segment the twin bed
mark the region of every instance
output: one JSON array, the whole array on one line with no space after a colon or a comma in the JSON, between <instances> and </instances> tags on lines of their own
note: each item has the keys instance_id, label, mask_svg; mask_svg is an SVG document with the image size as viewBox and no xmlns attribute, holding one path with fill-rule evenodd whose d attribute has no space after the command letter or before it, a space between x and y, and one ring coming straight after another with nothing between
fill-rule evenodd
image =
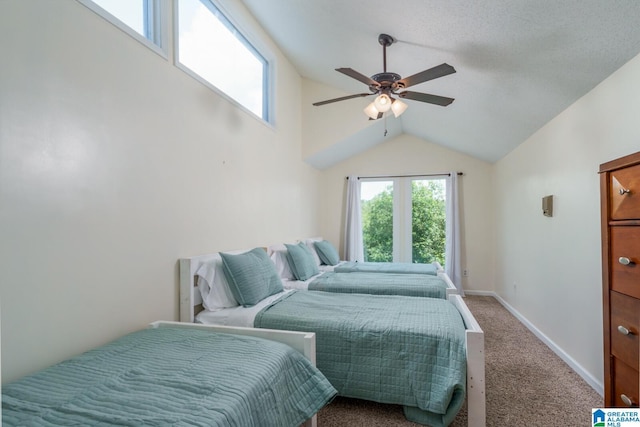
<instances>
[{"instance_id":1,"label":"twin bed","mask_svg":"<svg viewBox=\"0 0 640 427\"><path fill-rule=\"evenodd\" d=\"M303 281L291 279L283 279L283 286L288 289L308 290L343 293L353 293L383 295L398 295L446 299L448 295L457 293L457 291L446 275L438 276L433 276L417 274L401 274L391 273L383 274L362 272L346 273L331 271L325 271Z\"/></svg>"},{"instance_id":2,"label":"twin bed","mask_svg":"<svg viewBox=\"0 0 640 427\"><path fill-rule=\"evenodd\" d=\"M418 274L437 275L444 272L441 264L437 262L427 263L386 262L368 262L348 261L340 260L338 253L334 246L329 242L320 237L311 237L299 241L309 248L316 262L322 271L334 271L343 273L356 272L384 273L405 274ZM283 245L274 245L269 247L269 251L282 251Z\"/></svg>"},{"instance_id":3,"label":"twin bed","mask_svg":"<svg viewBox=\"0 0 640 427\"><path fill-rule=\"evenodd\" d=\"M381 262L362 262L342 261L332 269L333 271L342 273L357 272L385 273L404 274L424 274L434 276L443 271L439 263L422 264L418 263L397 263L391 262L387 263Z\"/></svg>"},{"instance_id":4,"label":"twin bed","mask_svg":"<svg viewBox=\"0 0 640 427\"><path fill-rule=\"evenodd\" d=\"M315 356L315 335L307 333L200 325L175 322L155 322L148 328L129 334L110 343L3 386L2 391L2 422L4 426L49 425L126 425L130 426L153 425L231 426L285 426L316 425L315 413L334 397L336 391L314 364Z\"/></svg>"},{"instance_id":5,"label":"twin bed","mask_svg":"<svg viewBox=\"0 0 640 427\"><path fill-rule=\"evenodd\" d=\"M286 289L308 290L343 293L358 293L384 295L400 295L446 299L448 295L458 293L454 285L438 263L428 264L395 263L353 262L338 261L336 250L327 242L320 240L309 240L296 244L279 244L268 246L267 251ZM318 256L321 252L314 253L317 242L325 243L324 248L336 253L331 262L327 262L327 258ZM302 263L302 277L300 277L300 267L292 267ZM297 252L295 259L291 255L292 249Z\"/></svg>"},{"instance_id":6,"label":"twin bed","mask_svg":"<svg viewBox=\"0 0 640 427\"><path fill-rule=\"evenodd\" d=\"M265 296L246 304L209 309L197 282L205 270L210 272L209 281L218 276L235 276L225 266L220 253L180 259L180 279L181 321L316 332L318 367L342 396L402 405L408 420L432 426L445 426L451 423L466 398L469 426L485 426L484 371L484 339L482 331L460 296L450 292L447 298L420 298L398 295L374 295L281 289L268 291ZM254 249L250 255L260 258L261 249ZM250 253L237 250L235 257ZM214 293L216 287L212 282L209 290ZM262 277L261 281L267 283L272 279Z\"/></svg>"}]
</instances>

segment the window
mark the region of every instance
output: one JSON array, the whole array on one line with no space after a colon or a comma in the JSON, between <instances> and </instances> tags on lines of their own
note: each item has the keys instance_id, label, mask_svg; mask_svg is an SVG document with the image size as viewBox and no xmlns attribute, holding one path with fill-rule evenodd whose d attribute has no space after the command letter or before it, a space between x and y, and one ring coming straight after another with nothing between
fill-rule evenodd
<instances>
[{"instance_id":1,"label":"window","mask_svg":"<svg viewBox=\"0 0 640 427\"><path fill-rule=\"evenodd\" d=\"M438 261L441 265L445 265L446 206L445 201L446 180L441 178L413 177L404 177L391 179L360 179L363 238L365 261L386 262L406 262L427 263Z\"/></svg>"},{"instance_id":2,"label":"window","mask_svg":"<svg viewBox=\"0 0 640 427\"><path fill-rule=\"evenodd\" d=\"M78 0L82 3L136 39L162 55L166 57L166 43L162 32L163 22L165 14L161 5L161 0Z\"/></svg>"},{"instance_id":3,"label":"window","mask_svg":"<svg viewBox=\"0 0 640 427\"><path fill-rule=\"evenodd\" d=\"M194 74L263 120L269 121L267 102L268 62L248 40L210 0L180 0L177 4L177 62L190 73Z\"/></svg>"}]
</instances>

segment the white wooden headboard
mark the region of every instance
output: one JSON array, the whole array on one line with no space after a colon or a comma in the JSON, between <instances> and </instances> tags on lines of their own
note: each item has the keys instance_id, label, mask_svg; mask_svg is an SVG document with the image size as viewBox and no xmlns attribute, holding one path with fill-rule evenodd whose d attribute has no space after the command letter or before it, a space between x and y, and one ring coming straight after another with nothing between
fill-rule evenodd
<instances>
[{"instance_id":1,"label":"white wooden headboard","mask_svg":"<svg viewBox=\"0 0 640 427\"><path fill-rule=\"evenodd\" d=\"M280 330L225 326L217 325L209 325L180 322L162 321L155 321L148 326L151 328L170 327L177 328L175 327L198 329L215 332L257 337L279 342L288 345L303 355L312 362L315 367L316 361L315 333L311 332L304 332Z\"/></svg>"},{"instance_id":2,"label":"white wooden headboard","mask_svg":"<svg viewBox=\"0 0 640 427\"><path fill-rule=\"evenodd\" d=\"M195 308L202 304L202 299L200 293L197 288L195 279L195 275L201 264L215 260L217 253L197 256L189 258L183 258L179 259L179 269L180 299L179 316L180 322L193 322L197 313Z\"/></svg>"}]
</instances>

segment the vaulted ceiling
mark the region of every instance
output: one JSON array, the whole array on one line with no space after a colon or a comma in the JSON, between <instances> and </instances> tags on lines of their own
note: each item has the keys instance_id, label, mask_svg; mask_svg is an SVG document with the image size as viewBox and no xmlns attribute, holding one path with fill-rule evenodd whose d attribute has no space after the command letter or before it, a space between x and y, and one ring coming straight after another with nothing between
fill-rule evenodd
<instances>
[{"instance_id":1,"label":"vaulted ceiling","mask_svg":"<svg viewBox=\"0 0 640 427\"><path fill-rule=\"evenodd\" d=\"M409 109L392 125L396 132L409 134L489 162L500 159L549 121L640 52L640 2L635 0L418 0L242 0L303 77L348 94L367 92L367 85L334 70L343 67L351 68L369 77L383 70L382 47L378 42L378 35L385 32L397 40L387 50L387 70L405 77L443 63L453 65L457 73L412 86L411 90L456 98L450 106L442 107L406 99ZM340 103L352 103L354 109L362 109L362 97ZM343 141L332 141L337 146L358 135L344 135ZM328 104L317 108L329 109L338 104Z\"/></svg>"}]
</instances>

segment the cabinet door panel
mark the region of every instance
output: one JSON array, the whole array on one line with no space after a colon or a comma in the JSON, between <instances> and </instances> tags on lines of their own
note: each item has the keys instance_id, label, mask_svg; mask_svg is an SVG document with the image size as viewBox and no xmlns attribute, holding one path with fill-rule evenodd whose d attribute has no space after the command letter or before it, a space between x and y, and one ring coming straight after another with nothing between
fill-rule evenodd
<instances>
[{"instance_id":1,"label":"cabinet door panel","mask_svg":"<svg viewBox=\"0 0 640 427\"><path fill-rule=\"evenodd\" d=\"M613 356L613 375L614 379L613 384L613 403L615 407L638 407L639 385L639 374L637 370L635 370ZM623 399L623 395L632 401L632 405L628 405Z\"/></svg>"},{"instance_id":2,"label":"cabinet door panel","mask_svg":"<svg viewBox=\"0 0 640 427\"><path fill-rule=\"evenodd\" d=\"M610 199L611 219L615 220L636 219L640 219L640 165L630 167L611 172L610 185Z\"/></svg>"},{"instance_id":3,"label":"cabinet door panel","mask_svg":"<svg viewBox=\"0 0 640 427\"><path fill-rule=\"evenodd\" d=\"M611 332L610 330L611 344L611 353L631 367L638 368L638 364L640 349L640 342L638 335L640 328L640 300L615 292L611 292L610 296Z\"/></svg>"},{"instance_id":4,"label":"cabinet door panel","mask_svg":"<svg viewBox=\"0 0 640 427\"><path fill-rule=\"evenodd\" d=\"M614 226L610 227L611 255L611 289L640 299L640 227L624 226ZM627 259L630 263L625 263Z\"/></svg>"}]
</instances>

